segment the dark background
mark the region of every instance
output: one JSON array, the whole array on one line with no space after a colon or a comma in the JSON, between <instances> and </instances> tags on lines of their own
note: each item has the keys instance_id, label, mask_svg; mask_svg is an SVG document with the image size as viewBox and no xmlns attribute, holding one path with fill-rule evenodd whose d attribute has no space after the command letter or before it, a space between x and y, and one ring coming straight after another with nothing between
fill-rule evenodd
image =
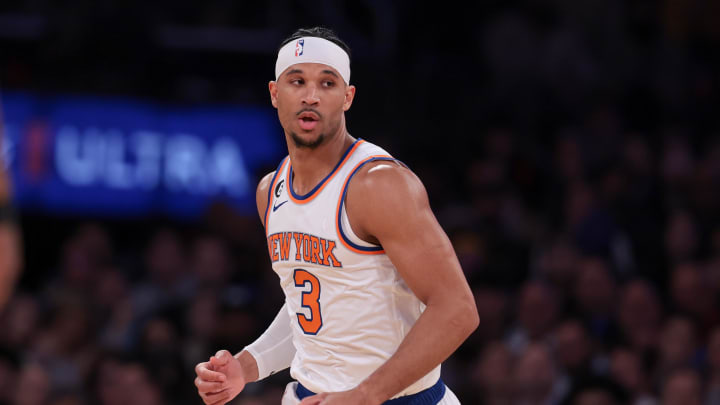
<instances>
[{"instance_id":1,"label":"dark background","mask_svg":"<svg viewBox=\"0 0 720 405\"><path fill-rule=\"evenodd\" d=\"M159 1L33 1L0 2L0 82L4 89L46 94L74 94L131 97L175 105L235 104L268 106L267 82L273 78L276 50L282 39L300 27L324 25L334 29L352 48L352 78L359 91L347 119L350 133L385 147L419 174L428 190L434 211L451 238L476 297L482 325L445 365L443 377L465 404L583 403L597 397L604 403L720 404L720 338L718 296L720 289L720 88L720 3L708 0L485 1L480 3L391 1L253 2L222 0L195 2ZM238 351L265 329L283 300L268 259L258 218L238 215L218 202L199 221L179 222L159 215L129 220L22 212L26 266L14 299L0 318L0 404L200 404L194 392L192 367L220 348ZM278 403L287 373L249 387L237 404Z\"/></svg>"}]
</instances>

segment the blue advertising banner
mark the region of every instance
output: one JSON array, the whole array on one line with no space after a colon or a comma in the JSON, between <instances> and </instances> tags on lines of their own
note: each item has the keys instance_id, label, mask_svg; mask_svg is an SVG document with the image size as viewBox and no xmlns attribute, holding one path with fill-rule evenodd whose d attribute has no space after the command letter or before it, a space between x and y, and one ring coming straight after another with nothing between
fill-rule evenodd
<instances>
[{"instance_id":1,"label":"blue advertising banner","mask_svg":"<svg viewBox=\"0 0 720 405\"><path fill-rule=\"evenodd\" d=\"M12 174L16 202L21 209L54 213L137 216L159 213L177 217L193 217L199 215L214 200L223 199L242 212L254 213L256 180L266 173L257 172L275 165L286 153L283 135L273 108L234 106L179 107L156 104L134 100L62 96L46 97L23 93L4 93L2 99L5 122L5 141L1 153Z\"/></svg>"}]
</instances>

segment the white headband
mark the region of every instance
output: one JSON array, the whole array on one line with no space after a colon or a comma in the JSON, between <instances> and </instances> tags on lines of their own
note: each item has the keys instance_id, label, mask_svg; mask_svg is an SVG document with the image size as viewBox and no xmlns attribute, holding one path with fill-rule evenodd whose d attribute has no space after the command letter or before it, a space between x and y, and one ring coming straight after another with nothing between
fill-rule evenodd
<instances>
[{"instance_id":1,"label":"white headband","mask_svg":"<svg viewBox=\"0 0 720 405\"><path fill-rule=\"evenodd\" d=\"M287 43L279 50L275 68L276 81L284 71L292 65L302 63L318 63L327 65L337 70L348 85L350 82L350 64L348 54L338 45L328 40L317 37L304 37Z\"/></svg>"}]
</instances>

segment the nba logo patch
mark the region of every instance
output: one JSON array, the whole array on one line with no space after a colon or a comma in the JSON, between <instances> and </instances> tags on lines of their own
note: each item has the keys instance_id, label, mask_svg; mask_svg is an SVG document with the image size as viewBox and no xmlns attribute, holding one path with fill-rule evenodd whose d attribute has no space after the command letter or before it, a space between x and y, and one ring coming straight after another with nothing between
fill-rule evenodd
<instances>
[{"instance_id":1,"label":"nba logo patch","mask_svg":"<svg viewBox=\"0 0 720 405\"><path fill-rule=\"evenodd\" d=\"M296 43L295 57L296 56L300 56L303 54L304 46L304 39L299 39Z\"/></svg>"}]
</instances>

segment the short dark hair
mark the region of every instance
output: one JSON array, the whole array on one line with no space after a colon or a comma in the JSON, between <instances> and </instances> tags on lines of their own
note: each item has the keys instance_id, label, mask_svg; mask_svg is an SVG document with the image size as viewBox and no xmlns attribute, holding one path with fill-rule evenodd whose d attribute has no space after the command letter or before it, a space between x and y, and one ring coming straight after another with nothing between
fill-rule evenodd
<instances>
[{"instance_id":1,"label":"short dark hair","mask_svg":"<svg viewBox=\"0 0 720 405\"><path fill-rule=\"evenodd\" d=\"M278 50L291 41L304 37L316 37L325 39L334 43L342 48L347 53L349 58L351 57L351 52L349 46L339 38L335 32L331 29L319 26L309 28L301 28L296 31L289 37L282 42Z\"/></svg>"}]
</instances>

